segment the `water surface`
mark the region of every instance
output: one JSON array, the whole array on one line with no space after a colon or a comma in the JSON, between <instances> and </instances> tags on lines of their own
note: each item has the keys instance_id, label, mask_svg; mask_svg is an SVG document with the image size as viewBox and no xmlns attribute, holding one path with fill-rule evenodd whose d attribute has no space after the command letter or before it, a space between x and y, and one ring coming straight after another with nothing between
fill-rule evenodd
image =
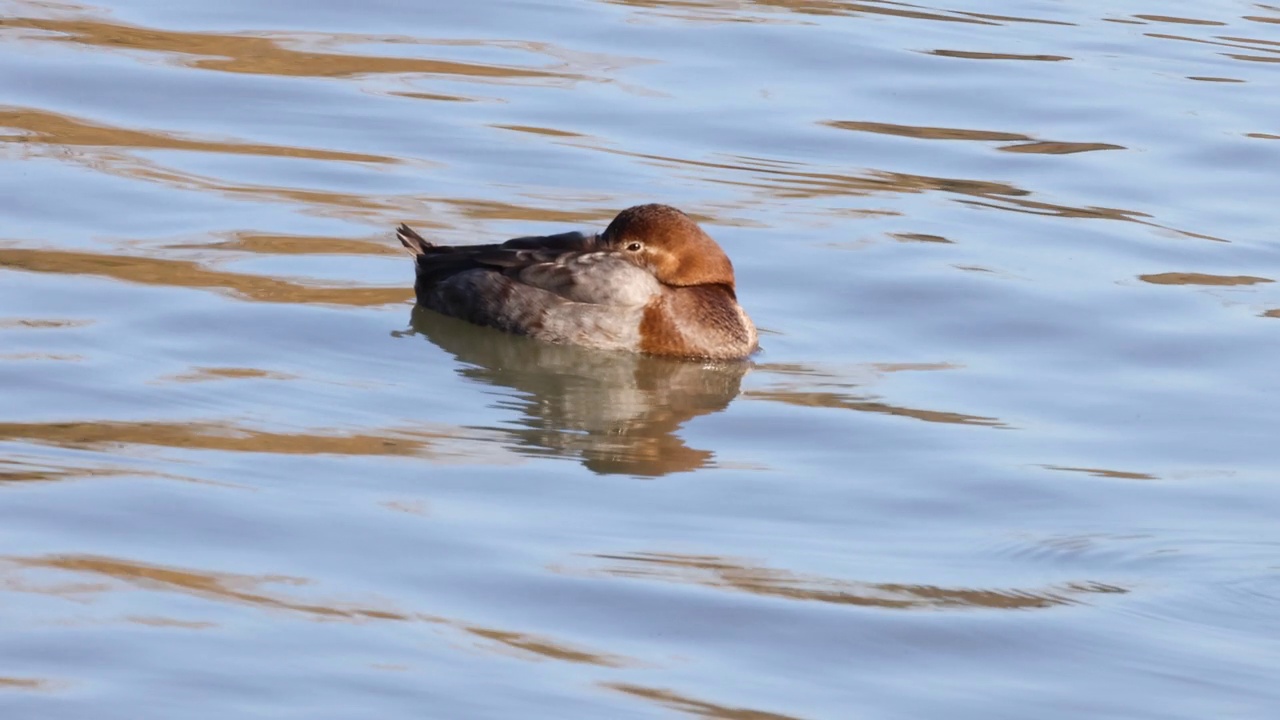
<instances>
[{"instance_id":1,"label":"water surface","mask_svg":"<svg viewBox=\"0 0 1280 720\"><path fill-rule=\"evenodd\" d=\"M1280 712L1280 444L1280 298L1275 189L1280 186L1280 5L1126 0L1101 9L1035 0L934 5L828 0L415 3L405 0L184 3L0 1L0 634L0 709L6 718L649 718L1271 718ZM400 220L447 244L604 226L620 208L651 201L674 203L696 217L734 259L742 301L761 327L763 350L747 366L689 363L545 346L412 309L412 268L390 231Z\"/></svg>"}]
</instances>

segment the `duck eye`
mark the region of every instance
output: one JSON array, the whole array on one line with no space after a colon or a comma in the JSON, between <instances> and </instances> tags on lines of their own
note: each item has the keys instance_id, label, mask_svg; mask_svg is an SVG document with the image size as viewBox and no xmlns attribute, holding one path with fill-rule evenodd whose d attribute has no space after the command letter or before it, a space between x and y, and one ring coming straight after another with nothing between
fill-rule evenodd
<instances>
[{"instance_id":1,"label":"duck eye","mask_svg":"<svg viewBox=\"0 0 1280 720\"><path fill-rule=\"evenodd\" d=\"M642 247L641 243L637 242L632 242L626 246L627 251L636 252L641 251Z\"/></svg>"}]
</instances>

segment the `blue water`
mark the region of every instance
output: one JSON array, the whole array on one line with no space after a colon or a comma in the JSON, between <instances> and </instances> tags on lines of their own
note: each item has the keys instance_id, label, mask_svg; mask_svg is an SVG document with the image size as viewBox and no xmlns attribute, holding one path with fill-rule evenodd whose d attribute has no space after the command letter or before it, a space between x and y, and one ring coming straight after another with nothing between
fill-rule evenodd
<instances>
[{"instance_id":1,"label":"blue water","mask_svg":"<svg viewBox=\"0 0 1280 720\"><path fill-rule=\"evenodd\" d=\"M119 1L101 5L0 0L0 712L6 718L1027 718L1273 718L1280 712L1280 487L1280 373L1280 252L1274 196L1280 164L1280 8L1259 3L1122 2L1101 10L1045 1L922 5L844 0L413 3ZM390 231L405 220L437 242L468 243L605 225L620 208L657 200L692 213L734 259L741 300L761 328L763 349L749 366L715 366L550 347L412 309L412 268Z\"/></svg>"}]
</instances>

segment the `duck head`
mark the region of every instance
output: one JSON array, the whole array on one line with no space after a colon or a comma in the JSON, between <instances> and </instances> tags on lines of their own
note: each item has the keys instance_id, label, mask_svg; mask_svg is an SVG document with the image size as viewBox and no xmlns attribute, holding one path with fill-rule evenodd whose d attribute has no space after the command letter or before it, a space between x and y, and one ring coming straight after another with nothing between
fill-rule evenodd
<instances>
[{"instance_id":1,"label":"duck head","mask_svg":"<svg viewBox=\"0 0 1280 720\"><path fill-rule=\"evenodd\" d=\"M688 216L678 209L663 204L648 204L629 208L619 213L602 234L602 238L610 248L621 253L635 264L648 270L661 282L669 286L724 285L732 292L735 285L733 266L719 245Z\"/></svg>"}]
</instances>

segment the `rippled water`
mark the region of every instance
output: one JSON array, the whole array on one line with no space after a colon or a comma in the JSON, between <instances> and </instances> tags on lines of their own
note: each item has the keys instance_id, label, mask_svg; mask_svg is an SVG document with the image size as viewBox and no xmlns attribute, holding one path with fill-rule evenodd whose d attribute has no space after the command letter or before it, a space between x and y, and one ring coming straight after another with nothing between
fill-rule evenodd
<instances>
[{"instance_id":1,"label":"rippled water","mask_svg":"<svg viewBox=\"0 0 1280 720\"><path fill-rule=\"evenodd\" d=\"M1280 714L1280 410L1280 210L1280 5L1244 2L955 2L949 5L833 0L660 0L472 3L116 0L107 5L0 0L0 710L5 718L633 718L1273 718ZM412 309L411 264L389 232L401 220L446 243L491 242L515 235L603 227L618 209L648 200L673 203L696 215L736 262L741 299L763 330L763 350L749 368L609 356L529 342Z\"/></svg>"}]
</instances>

